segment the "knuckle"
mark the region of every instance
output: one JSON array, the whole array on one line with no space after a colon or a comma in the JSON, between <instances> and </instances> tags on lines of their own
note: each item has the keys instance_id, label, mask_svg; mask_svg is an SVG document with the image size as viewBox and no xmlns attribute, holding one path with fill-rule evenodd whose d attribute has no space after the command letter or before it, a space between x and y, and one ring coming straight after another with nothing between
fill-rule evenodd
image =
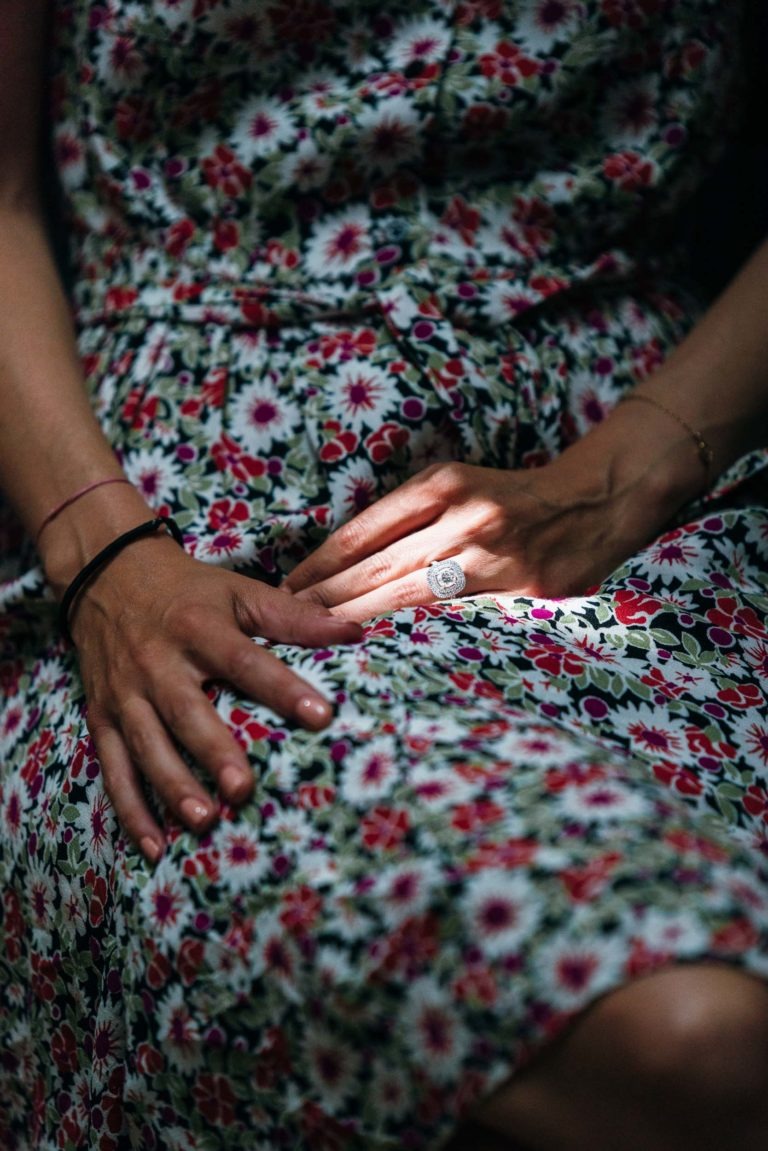
<instances>
[{"instance_id":1,"label":"knuckle","mask_svg":"<svg viewBox=\"0 0 768 1151\"><path fill-rule=\"evenodd\" d=\"M392 570L392 564L391 559L386 552L376 552L365 561L363 572L365 579L378 585L389 580Z\"/></svg>"},{"instance_id":2,"label":"knuckle","mask_svg":"<svg viewBox=\"0 0 768 1151\"><path fill-rule=\"evenodd\" d=\"M171 635L183 639L196 636L206 625L210 626L211 612L195 601L184 600L175 602L166 609L165 622Z\"/></svg>"},{"instance_id":3,"label":"knuckle","mask_svg":"<svg viewBox=\"0 0 768 1151\"><path fill-rule=\"evenodd\" d=\"M451 461L447 463L434 465L435 471L431 478L431 482L439 497L448 500L453 500L460 496L466 489L467 485L468 471L466 465L456 461Z\"/></svg>"},{"instance_id":4,"label":"knuckle","mask_svg":"<svg viewBox=\"0 0 768 1151\"><path fill-rule=\"evenodd\" d=\"M337 531L337 542L342 551L349 553L355 553L366 545L369 537L367 522L364 516L359 515L343 524Z\"/></svg>"},{"instance_id":5,"label":"knuckle","mask_svg":"<svg viewBox=\"0 0 768 1151\"><path fill-rule=\"evenodd\" d=\"M163 719L171 730L177 731L187 726L190 718L200 701L197 697L187 691L177 692L163 701L162 712Z\"/></svg>"},{"instance_id":6,"label":"knuckle","mask_svg":"<svg viewBox=\"0 0 768 1151\"><path fill-rule=\"evenodd\" d=\"M231 648L226 657L226 674L237 680L248 678L256 671L260 660L260 652L254 644L244 639L243 643L239 643Z\"/></svg>"}]
</instances>

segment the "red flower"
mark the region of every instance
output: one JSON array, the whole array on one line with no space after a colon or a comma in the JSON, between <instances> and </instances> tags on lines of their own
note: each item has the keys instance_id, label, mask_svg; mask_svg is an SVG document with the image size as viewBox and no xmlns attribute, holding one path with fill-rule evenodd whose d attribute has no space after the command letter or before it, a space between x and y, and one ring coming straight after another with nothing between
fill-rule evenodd
<instances>
[{"instance_id":1,"label":"red flower","mask_svg":"<svg viewBox=\"0 0 768 1151\"><path fill-rule=\"evenodd\" d=\"M650 185L654 174L654 165L652 161L633 151L628 151L607 156L603 163L603 174L617 185L622 191L631 192Z\"/></svg>"},{"instance_id":2,"label":"red flower","mask_svg":"<svg viewBox=\"0 0 768 1151\"><path fill-rule=\"evenodd\" d=\"M540 62L524 54L520 47L507 41L501 41L496 44L495 52L482 54L479 60L480 68L485 77L498 77L504 85L511 86L518 84L520 80L537 74L541 69Z\"/></svg>"},{"instance_id":3,"label":"red flower","mask_svg":"<svg viewBox=\"0 0 768 1151\"><path fill-rule=\"evenodd\" d=\"M193 1092L198 1109L211 1127L232 1125L235 1119L235 1109L237 1098L232 1090L228 1076L220 1074L201 1073L198 1077Z\"/></svg>"},{"instance_id":4,"label":"red flower","mask_svg":"<svg viewBox=\"0 0 768 1151\"><path fill-rule=\"evenodd\" d=\"M288 892L282 900L283 908L280 914L280 920L288 931L303 932L310 928L316 921L322 907L322 898L310 886L304 885L295 890Z\"/></svg>"},{"instance_id":5,"label":"red flower","mask_svg":"<svg viewBox=\"0 0 768 1151\"><path fill-rule=\"evenodd\" d=\"M466 860L465 868L468 873L483 871L489 868L512 868L521 866L528 867L534 859L538 850L538 845L534 839L509 839L498 843L483 842Z\"/></svg>"},{"instance_id":6,"label":"red flower","mask_svg":"<svg viewBox=\"0 0 768 1151\"><path fill-rule=\"evenodd\" d=\"M209 509L208 518L209 525L214 531L235 530L247 522L251 516L248 504L243 501L234 501L228 498L224 498L213 503Z\"/></svg>"},{"instance_id":7,"label":"red flower","mask_svg":"<svg viewBox=\"0 0 768 1151\"><path fill-rule=\"evenodd\" d=\"M227 251L237 246L239 242L239 229L236 223L226 220L220 220L215 223L213 237L215 247L222 252Z\"/></svg>"},{"instance_id":8,"label":"red flower","mask_svg":"<svg viewBox=\"0 0 768 1151\"><path fill-rule=\"evenodd\" d=\"M183 255L195 230L195 224L190 220L186 218L173 223L166 233L165 250L172 258L177 258Z\"/></svg>"},{"instance_id":9,"label":"red flower","mask_svg":"<svg viewBox=\"0 0 768 1151\"><path fill-rule=\"evenodd\" d=\"M155 951L147 967L147 982L152 989L158 990L164 986L171 974L171 965L169 959L162 953L156 950Z\"/></svg>"},{"instance_id":10,"label":"red flower","mask_svg":"<svg viewBox=\"0 0 768 1151\"><path fill-rule=\"evenodd\" d=\"M659 612L663 606L661 601L649 595L626 589L620 589L615 596L615 612L617 620L621 623L626 625L646 623L650 617Z\"/></svg>"},{"instance_id":11,"label":"red flower","mask_svg":"<svg viewBox=\"0 0 768 1151\"><path fill-rule=\"evenodd\" d=\"M481 799L458 805L454 811L451 821L452 826L458 830L469 832L479 826L483 826L497 821L503 818L504 810L500 805L488 800Z\"/></svg>"},{"instance_id":12,"label":"red flower","mask_svg":"<svg viewBox=\"0 0 768 1151\"><path fill-rule=\"evenodd\" d=\"M768 791L764 788L757 785L751 785L747 790L746 794L743 801L744 806L751 815L761 818L763 822L768 824Z\"/></svg>"},{"instance_id":13,"label":"red flower","mask_svg":"<svg viewBox=\"0 0 768 1151\"><path fill-rule=\"evenodd\" d=\"M611 852L589 862L581 867L574 866L564 869L560 876L571 899L576 902L590 902L596 898L607 884L611 873L622 858L621 853Z\"/></svg>"},{"instance_id":14,"label":"red flower","mask_svg":"<svg viewBox=\"0 0 768 1151\"><path fill-rule=\"evenodd\" d=\"M73 1030L68 1023L64 1022L52 1036L51 1047L51 1055L59 1071L63 1074L76 1071L78 1066L78 1040Z\"/></svg>"},{"instance_id":15,"label":"red flower","mask_svg":"<svg viewBox=\"0 0 768 1151\"><path fill-rule=\"evenodd\" d=\"M463 198L457 195L452 198L441 218L441 222L447 227L458 232L464 243L472 244L481 220L480 214L475 208L471 208Z\"/></svg>"},{"instance_id":16,"label":"red flower","mask_svg":"<svg viewBox=\"0 0 768 1151\"><path fill-rule=\"evenodd\" d=\"M737 709L764 708L766 703L764 697L758 686L751 684L744 684L722 689L717 692L717 699L724 704Z\"/></svg>"},{"instance_id":17,"label":"red flower","mask_svg":"<svg viewBox=\"0 0 768 1151\"><path fill-rule=\"evenodd\" d=\"M118 137L122 140L142 141L149 139L156 127L156 120L155 109L150 99L135 94L127 97L118 103L115 110L115 126Z\"/></svg>"},{"instance_id":18,"label":"red flower","mask_svg":"<svg viewBox=\"0 0 768 1151\"><path fill-rule=\"evenodd\" d=\"M382 806L373 809L361 822L361 832L364 845L370 849L391 850L402 842L409 828L408 811Z\"/></svg>"},{"instance_id":19,"label":"red flower","mask_svg":"<svg viewBox=\"0 0 768 1151\"><path fill-rule=\"evenodd\" d=\"M192 985L197 977L203 963L204 953L204 945L202 940L186 938L182 944L176 961L178 970L183 983L187 986Z\"/></svg>"},{"instance_id":20,"label":"red flower","mask_svg":"<svg viewBox=\"0 0 768 1151\"><path fill-rule=\"evenodd\" d=\"M400 972L410 976L431 963L438 951L439 922L437 917L433 912L408 918L386 938L380 966L382 970L389 973Z\"/></svg>"},{"instance_id":21,"label":"red flower","mask_svg":"<svg viewBox=\"0 0 768 1151\"><path fill-rule=\"evenodd\" d=\"M224 433L218 441L212 446L211 455L215 465L220 471L227 471L239 480L246 482L250 479L263 476L266 471L266 464L262 460L247 454L231 437Z\"/></svg>"},{"instance_id":22,"label":"red flower","mask_svg":"<svg viewBox=\"0 0 768 1151\"><path fill-rule=\"evenodd\" d=\"M611 25L618 27L641 28L646 24L649 18L659 11L661 0L602 0L602 9L605 17Z\"/></svg>"},{"instance_id":23,"label":"red flower","mask_svg":"<svg viewBox=\"0 0 768 1151\"><path fill-rule=\"evenodd\" d=\"M579 675L583 670L585 661L580 655L569 651L563 645L550 641L529 646L524 653L526 657L531 659L538 668L552 675Z\"/></svg>"},{"instance_id":24,"label":"red flower","mask_svg":"<svg viewBox=\"0 0 768 1151\"><path fill-rule=\"evenodd\" d=\"M718 930L713 936L712 940L715 950L721 953L730 954L742 954L748 948L755 947L758 942L759 936L757 929L750 921L743 917Z\"/></svg>"},{"instance_id":25,"label":"red flower","mask_svg":"<svg viewBox=\"0 0 768 1151\"><path fill-rule=\"evenodd\" d=\"M215 149L212 155L204 158L201 165L204 178L209 185L230 197L236 197L251 187L253 174L238 161L233 151L223 144L219 144Z\"/></svg>"},{"instance_id":26,"label":"red flower","mask_svg":"<svg viewBox=\"0 0 768 1151\"><path fill-rule=\"evenodd\" d=\"M306 810L314 809L315 810L325 808L334 802L336 792L333 787L314 784L300 784L298 791L298 802L300 807Z\"/></svg>"},{"instance_id":27,"label":"red flower","mask_svg":"<svg viewBox=\"0 0 768 1151\"><path fill-rule=\"evenodd\" d=\"M387 460L408 442L410 434L407 429L393 422L386 422L375 432L366 438L365 445L369 455L373 462L379 464Z\"/></svg>"},{"instance_id":28,"label":"red flower","mask_svg":"<svg viewBox=\"0 0 768 1151\"><path fill-rule=\"evenodd\" d=\"M116 311L123 310L130 307L136 300L139 294L137 288L122 286L115 286L108 289L105 298L105 306L107 311Z\"/></svg>"},{"instance_id":29,"label":"red flower","mask_svg":"<svg viewBox=\"0 0 768 1151\"><path fill-rule=\"evenodd\" d=\"M337 433L321 447L318 458L324 462L334 462L354 451L359 442L359 437L352 431L348 429ZM329 421L337 427L341 426L335 421Z\"/></svg>"},{"instance_id":30,"label":"red flower","mask_svg":"<svg viewBox=\"0 0 768 1151\"><path fill-rule=\"evenodd\" d=\"M703 785L699 777L689 770L673 763L660 763L653 766L654 776L673 790L683 795L690 796L696 796L701 794L703 790Z\"/></svg>"},{"instance_id":31,"label":"red flower","mask_svg":"<svg viewBox=\"0 0 768 1151\"><path fill-rule=\"evenodd\" d=\"M103 921L107 899L108 891L106 879L102 876L94 876L92 882L93 886L89 906L89 921L91 925L95 927Z\"/></svg>"},{"instance_id":32,"label":"red flower","mask_svg":"<svg viewBox=\"0 0 768 1151\"><path fill-rule=\"evenodd\" d=\"M249 744L263 739L271 734L269 729L252 717L251 713L240 707L235 707L230 714L230 723L234 735L244 748L248 748Z\"/></svg>"},{"instance_id":33,"label":"red flower","mask_svg":"<svg viewBox=\"0 0 768 1151\"><path fill-rule=\"evenodd\" d=\"M146 1076L152 1076L162 1071L164 1064L164 1058L158 1049L145 1042L139 1044L136 1053L136 1066L139 1073Z\"/></svg>"}]
</instances>

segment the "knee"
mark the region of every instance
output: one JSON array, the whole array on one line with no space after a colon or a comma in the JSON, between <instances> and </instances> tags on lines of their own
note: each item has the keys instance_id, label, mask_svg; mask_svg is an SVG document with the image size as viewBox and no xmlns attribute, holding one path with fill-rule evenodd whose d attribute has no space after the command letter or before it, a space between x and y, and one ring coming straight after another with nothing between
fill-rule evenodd
<instances>
[{"instance_id":1,"label":"knee","mask_svg":"<svg viewBox=\"0 0 768 1151\"><path fill-rule=\"evenodd\" d=\"M603 1002L603 1033L612 1035L611 1055L626 1081L635 1082L638 1094L684 1106L692 1105L714 1115L762 1106L768 1095L768 988L755 979L734 970L713 965L674 968L641 980Z\"/></svg>"}]
</instances>

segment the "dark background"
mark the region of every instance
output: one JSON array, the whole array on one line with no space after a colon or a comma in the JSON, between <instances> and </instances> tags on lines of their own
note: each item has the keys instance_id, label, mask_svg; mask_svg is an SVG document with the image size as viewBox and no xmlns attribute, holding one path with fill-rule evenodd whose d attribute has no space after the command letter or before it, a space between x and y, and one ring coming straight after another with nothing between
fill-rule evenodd
<instances>
[{"instance_id":1,"label":"dark background","mask_svg":"<svg viewBox=\"0 0 768 1151\"><path fill-rule=\"evenodd\" d=\"M742 114L735 127L735 133L719 163L686 214L685 231L691 278L709 295L713 295L726 284L749 254L768 233L768 0L747 0L744 47L745 88ZM768 325L768 291L766 297L766 321Z\"/></svg>"}]
</instances>

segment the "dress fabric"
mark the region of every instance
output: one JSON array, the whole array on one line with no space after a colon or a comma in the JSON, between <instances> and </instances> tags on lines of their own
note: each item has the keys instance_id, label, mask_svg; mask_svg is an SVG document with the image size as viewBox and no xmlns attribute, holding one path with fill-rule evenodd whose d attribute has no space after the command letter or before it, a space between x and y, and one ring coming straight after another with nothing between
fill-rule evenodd
<instances>
[{"instance_id":1,"label":"dress fabric","mask_svg":"<svg viewBox=\"0 0 768 1151\"><path fill-rule=\"evenodd\" d=\"M201 840L168 821L169 848L154 869L120 835L87 733L76 656L55 634L55 606L31 545L4 513L0 605L0 1143L6 1151L438 1149L473 1103L501 1084L597 997L667 963L712 960L768 975L767 511L747 495L766 458L755 452L602 586L568 600L474 596L373 619L361 645L319 651L274 644L274 651L336 701L336 719L324 733L301 731L223 687L214 704L250 753L257 780L254 799ZM740 6L712 0L338 0L56 0L51 51L51 125L73 258L72 293L83 362L94 407L129 476L161 513L175 515L193 555L274 582L350 516L432 461L456 459L502 468L541 465L587 431L679 341L697 312L668 263L677 211L699 183L727 121Z\"/></svg>"}]
</instances>

